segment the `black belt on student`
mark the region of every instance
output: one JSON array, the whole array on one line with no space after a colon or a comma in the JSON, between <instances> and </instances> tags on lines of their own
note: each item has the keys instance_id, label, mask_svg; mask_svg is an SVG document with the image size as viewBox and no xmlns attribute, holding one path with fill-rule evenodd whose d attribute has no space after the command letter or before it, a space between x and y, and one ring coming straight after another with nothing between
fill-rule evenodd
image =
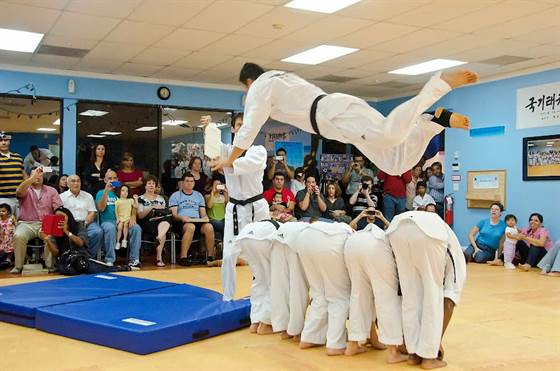
<instances>
[{"instance_id":1,"label":"black belt on student","mask_svg":"<svg viewBox=\"0 0 560 371\"><path fill-rule=\"evenodd\" d=\"M234 235L235 236L237 236L239 232L238 218L237 207L239 205L244 206L249 204L253 204L255 202L264 198L262 194L255 196L245 200L238 200L231 197L229 199L230 202L234 205L233 210ZM252 205L252 221L254 221L254 205Z\"/></svg>"},{"instance_id":2,"label":"black belt on student","mask_svg":"<svg viewBox=\"0 0 560 371\"><path fill-rule=\"evenodd\" d=\"M322 94L322 95L317 96L314 100L311 106L310 113L310 120L312 127L314 131L317 135L321 136L316 119L316 115L317 107L319 101L326 96L326 94Z\"/></svg>"}]
</instances>

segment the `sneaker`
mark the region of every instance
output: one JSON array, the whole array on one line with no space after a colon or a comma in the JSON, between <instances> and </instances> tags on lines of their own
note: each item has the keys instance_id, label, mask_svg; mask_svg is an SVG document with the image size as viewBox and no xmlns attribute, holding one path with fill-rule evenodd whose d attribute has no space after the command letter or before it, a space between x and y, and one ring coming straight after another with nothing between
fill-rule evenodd
<instances>
[{"instance_id":1,"label":"sneaker","mask_svg":"<svg viewBox=\"0 0 560 371\"><path fill-rule=\"evenodd\" d=\"M140 261L136 260L129 263L129 268L132 270L140 270L141 266Z\"/></svg>"},{"instance_id":2,"label":"sneaker","mask_svg":"<svg viewBox=\"0 0 560 371\"><path fill-rule=\"evenodd\" d=\"M12 274L20 274L22 272L22 268L15 267L11 269L10 272Z\"/></svg>"},{"instance_id":3,"label":"sneaker","mask_svg":"<svg viewBox=\"0 0 560 371\"><path fill-rule=\"evenodd\" d=\"M504 266L504 268L512 270L515 270L516 268L514 264L510 263L505 263Z\"/></svg>"},{"instance_id":4,"label":"sneaker","mask_svg":"<svg viewBox=\"0 0 560 371\"><path fill-rule=\"evenodd\" d=\"M127 248L127 240L123 240L121 244L122 248Z\"/></svg>"},{"instance_id":5,"label":"sneaker","mask_svg":"<svg viewBox=\"0 0 560 371\"><path fill-rule=\"evenodd\" d=\"M115 250L119 250L121 245L118 241L115 246Z\"/></svg>"}]
</instances>

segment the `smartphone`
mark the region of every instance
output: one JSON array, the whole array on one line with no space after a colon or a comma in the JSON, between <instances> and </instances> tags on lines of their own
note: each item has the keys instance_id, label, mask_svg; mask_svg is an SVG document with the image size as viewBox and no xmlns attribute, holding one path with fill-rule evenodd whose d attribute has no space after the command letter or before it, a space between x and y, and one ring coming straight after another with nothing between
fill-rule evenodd
<instances>
[{"instance_id":1,"label":"smartphone","mask_svg":"<svg viewBox=\"0 0 560 371\"><path fill-rule=\"evenodd\" d=\"M120 187L121 185L122 187L122 183L119 181L114 181L110 183L112 184L111 185L116 188Z\"/></svg>"},{"instance_id":2,"label":"smartphone","mask_svg":"<svg viewBox=\"0 0 560 371\"><path fill-rule=\"evenodd\" d=\"M275 160L279 161L283 160L283 156L275 156Z\"/></svg>"},{"instance_id":3,"label":"smartphone","mask_svg":"<svg viewBox=\"0 0 560 371\"><path fill-rule=\"evenodd\" d=\"M225 190L225 185L221 184L220 184L216 186L216 189L219 190Z\"/></svg>"},{"instance_id":4,"label":"smartphone","mask_svg":"<svg viewBox=\"0 0 560 371\"><path fill-rule=\"evenodd\" d=\"M53 171L52 167L48 166L44 166L42 167L43 173L52 173Z\"/></svg>"}]
</instances>

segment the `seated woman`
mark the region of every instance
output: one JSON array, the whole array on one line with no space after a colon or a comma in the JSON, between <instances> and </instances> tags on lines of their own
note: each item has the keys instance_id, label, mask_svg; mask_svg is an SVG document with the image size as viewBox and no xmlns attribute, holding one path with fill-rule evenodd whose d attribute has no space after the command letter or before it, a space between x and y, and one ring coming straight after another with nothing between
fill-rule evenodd
<instances>
[{"instance_id":1,"label":"seated woman","mask_svg":"<svg viewBox=\"0 0 560 371\"><path fill-rule=\"evenodd\" d=\"M229 200L229 194L226 186L219 177L210 180L209 185L209 190L204 196L206 204L207 214L210 221L214 229L214 232L223 238L225 218L225 208Z\"/></svg>"},{"instance_id":2,"label":"seated woman","mask_svg":"<svg viewBox=\"0 0 560 371\"><path fill-rule=\"evenodd\" d=\"M517 241L516 246L516 250L519 257L519 268L524 271L529 271L531 267L536 267L539 262L553 246L553 242L551 241L549 232L542 226L543 220L543 216L538 213L532 213L529 218L529 224L528 228L522 230L520 234L513 236Z\"/></svg>"},{"instance_id":3,"label":"seated woman","mask_svg":"<svg viewBox=\"0 0 560 371\"><path fill-rule=\"evenodd\" d=\"M342 192L340 188L336 182L331 181L327 183L326 191L325 200L327 207L325 214L326 217L335 221L339 222L350 223L352 219L349 215L346 215L346 206L342 197L341 196Z\"/></svg>"},{"instance_id":4,"label":"seated woman","mask_svg":"<svg viewBox=\"0 0 560 371\"><path fill-rule=\"evenodd\" d=\"M469 237L470 245L465 248L464 252L468 262L473 261L477 263L484 263L494 259L497 251L504 241L504 234L506 226L505 222L500 218L503 211L503 205L498 202L493 202L490 207L490 217L480 221L470 230Z\"/></svg>"},{"instance_id":5,"label":"seated woman","mask_svg":"<svg viewBox=\"0 0 560 371\"><path fill-rule=\"evenodd\" d=\"M117 267L107 265L92 259L89 256L84 242L78 235L79 229L79 225L74 218L72 213L66 208L60 207L55 210L55 215L59 215L65 218L57 225L63 232L62 237L55 237L48 235L41 230L39 232L40 239L43 240L47 249L46 254L50 253L56 260L56 266L58 271L64 275L73 275L89 273L111 272L117 270Z\"/></svg>"},{"instance_id":6,"label":"seated woman","mask_svg":"<svg viewBox=\"0 0 560 371\"><path fill-rule=\"evenodd\" d=\"M555 245L550 249L541 261L540 261L537 266L542 269L541 274L556 277L560 277L560 241L557 241Z\"/></svg>"},{"instance_id":7,"label":"seated woman","mask_svg":"<svg viewBox=\"0 0 560 371\"><path fill-rule=\"evenodd\" d=\"M145 182L145 193L138 198L138 210L137 212L138 220L143 232L153 237L156 248L156 266L161 267L165 266L162 259L162 253L166 239L166 235L171 225L170 223L171 213L166 207L166 202L162 196L156 193L156 189L159 183L157 178L152 175L147 175ZM165 212L167 209L167 216Z\"/></svg>"}]
</instances>

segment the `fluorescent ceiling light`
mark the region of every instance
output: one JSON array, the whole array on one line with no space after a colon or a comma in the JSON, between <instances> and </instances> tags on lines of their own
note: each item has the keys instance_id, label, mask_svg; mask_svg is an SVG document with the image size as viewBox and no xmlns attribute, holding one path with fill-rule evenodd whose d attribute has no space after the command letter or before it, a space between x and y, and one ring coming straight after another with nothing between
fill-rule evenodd
<instances>
[{"instance_id":1,"label":"fluorescent ceiling light","mask_svg":"<svg viewBox=\"0 0 560 371\"><path fill-rule=\"evenodd\" d=\"M106 135L90 134L88 135L87 136L87 137L94 138L104 138L105 136Z\"/></svg>"},{"instance_id":2,"label":"fluorescent ceiling light","mask_svg":"<svg viewBox=\"0 0 560 371\"><path fill-rule=\"evenodd\" d=\"M103 116L109 113L110 112L95 110L88 110L86 111L82 112L79 114L83 116L87 116L96 117Z\"/></svg>"},{"instance_id":3,"label":"fluorescent ceiling light","mask_svg":"<svg viewBox=\"0 0 560 371\"><path fill-rule=\"evenodd\" d=\"M188 121L182 120L167 120L162 122L162 125L169 126L177 126L183 124L188 123Z\"/></svg>"},{"instance_id":4,"label":"fluorescent ceiling light","mask_svg":"<svg viewBox=\"0 0 560 371\"><path fill-rule=\"evenodd\" d=\"M552 144L550 145L554 144L554 141L549 141L545 144Z\"/></svg>"},{"instance_id":5,"label":"fluorescent ceiling light","mask_svg":"<svg viewBox=\"0 0 560 371\"><path fill-rule=\"evenodd\" d=\"M388 72L391 74L414 75L418 75L434 71L436 71L456 66L465 64L468 62L463 61L444 59L435 59L429 61L395 70Z\"/></svg>"},{"instance_id":6,"label":"fluorescent ceiling light","mask_svg":"<svg viewBox=\"0 0 560 371\"><path fill-rule=\"evenodd\" d=\"M359 49L343 47L331 45L321 45L316 47L294 55L289 57L281 60L285 62L303 64L315 65L358 51Z\"/></svg>"},{"instance_id":7,"label":"fluorescent ceiling light","mask_svg":"<svg viewBox=\"0 0 560 371\"><path fill-rule=\"evenodd\" d=\"M110 136L114 136L122 134L122 132L117 132L107 131L103 131L105 132L101 132L100 135L105 135L105 136L109 135Z\"/></svg>"},{"instance_id":8,"label":"fluorescent ceiling light","mask_svg":"<svg viewBox=\"0 0 560 371\"><path fill-rule=\"evenodd\" d=\"M0 28L0 49L5 50L20 52L24 52L33 53L42 39L44 34Z\"/></svg>"},{"instance_id":9,"label":"fluorescent ceiling light","mask_svg":"<svg viewBox=\"0 0 560 371\"><path fill-rule=\"evenodd\" d=\"M35 130L42 132L52 132L58 130L55 128L38 128Z\"/></svg>"},{"instance_id":10,"label":"fluorescent ceiling light","mask_svg":"<svg viewBox=\"0 0 560 371\"><path fill-rule=\"evenodd\" d=\"M60 126L60 119L56 119L52 124L52 125L59 126Z\"/></svg>"},{"instance_id":11,"label":"fluorescent ceiling light","mask_svg":"<svg viewBox=\"0 0 560 371\"><path fill-rule=\"evenodd\" d=\"M143 127L138 128L134 131L143 132L147 132L155 130L157 130L157 127L155 126L145 126Z\"/></svg>"},{"instance_id":12,"label":"fluorescent ceiling light","mask_svg":"<svg viewBox=\"0 0 560 371\"><path fill-rule=\"evenodd\" d=\"M164 107L163 110L168 111L175 111L178 109L176 108L168 107Z\"/></svg>"},{"instance_id":13,"label":"fluorescent ceiling light","mask_svg":"<svg viewBox=\"0 0 560 371\"><path fill-rule=\"evenodd\" d=\"M291 8L311 11L330 14L359 2L360 0L293 0L284 5L286 7Z\"/></svg>"}]
</instances>

